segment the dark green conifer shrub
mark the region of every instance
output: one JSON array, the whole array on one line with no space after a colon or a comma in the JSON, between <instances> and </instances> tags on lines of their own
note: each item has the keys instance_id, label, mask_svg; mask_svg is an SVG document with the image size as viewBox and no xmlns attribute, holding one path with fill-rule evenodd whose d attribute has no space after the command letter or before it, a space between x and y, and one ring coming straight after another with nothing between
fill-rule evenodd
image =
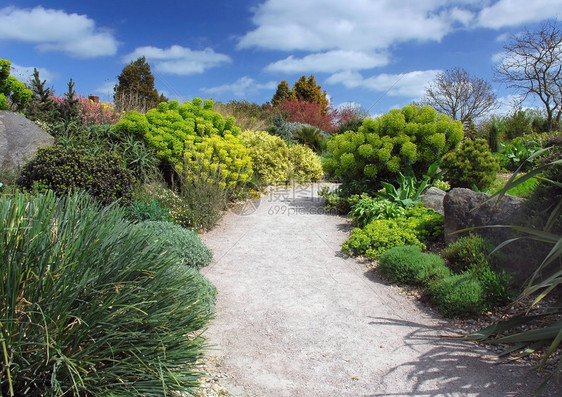
<instances>
[{"instance_id":1,"label":"dark green conifer shrub","mask_svg":"<svg viewBox=\"0 0 562 397\"><path fill-rule=\"evenodd\" d=\"M482 191L493 183L500 168L498 159L493 156L486 141L482 139L471 140L467 139L460 144L456 149L444 155L441 163L441 167L447 170L445 177L450 183L452 187L456 187L471 188L475 187Z\"/></svg>"},{"instance_id":2,"label":"dark green conifer shrub","mask_svg":"<svg viewBox=\"0 0 562 397\"><path fill-rule=\"evenodd\" d=\"M132 202L134 187L134 179L130 172L123 167L121 159L112 154L104 153L95 156L87 154L85 150L80 148L65 148L58 145L39 149L35 158L25 165L20 176L17 180L18 185L29 190L35 188L41 191L52 190L59 194L65 194L71 191L83 190L87 192L102 204L107 205L119 199L124 206Z\"/></svg>"}]
</instances>

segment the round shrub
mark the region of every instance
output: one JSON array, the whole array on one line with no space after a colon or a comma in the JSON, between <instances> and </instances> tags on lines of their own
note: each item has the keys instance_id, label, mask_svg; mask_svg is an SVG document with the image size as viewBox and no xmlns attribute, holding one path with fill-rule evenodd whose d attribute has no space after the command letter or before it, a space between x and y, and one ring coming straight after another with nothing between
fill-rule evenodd
<instances>
[{"instance_id":1,"label":"round shrub","mask_svg":"<svg viewBox=\"0 0 562 397\"><path fill-rule=\"evenodd\" d=\"M59 199L50 191L43 195L32 196L20 194L0 197L0 210L4 223L12 226L0 228L0 322L2 326L2 344L9 353L11 385L15 396L76 396L185 395L197 391L201 374L197 366L206 345L201 333L212 316L214 288L196 269L180 265L178 256L124 219L121 208L93 205L90 197L80 194L72 194ZM9 395L4 365L0 394Z\"/></svg>"},{"instance_id":2,"label":"round shrub","mask_svg":"<svg viewBox=\"0 0 562 397\"><path fill-rule=\"evenodd\" d=\"M456 274L446 277L435 283L429 285L429 292L431 300L441 314L448 317L458 316L463 317L480 314L485 309L485 292L478 278L473 276L471 272L465 272L460 274Z\"/></svg>"},{"instance_id":3,"label":"round shrub","mask_svg":"<svg viewBox=\"0 0 562 397\"><path fill-rule=\"evenodd\" d=\"M288 148L288 156L291 169L292 178L298 182L307 182L320 180L323 177L324 173L320 159L307 145L293 145Z\"/></svg>"},{"instance_id":4,"label":"round shrub","mask_svg":"<svg viewBox=\"0 0 562 397\"><path fill-rule=\"evenodd\" d=\"M467 236L460 237L458 240L449 244L442 253L442 255L447 261L447 265L454 273L461 273L467 270L474 268L478 269L483 267L488 266L488 256L493 250L495 246L492 242L476 234L471 233Z\"/></svg>"},{"instance_id":5,"label":"round shrub","mask_svg":"<svg viewBox=\"0 0 562 397\"><path fill-rule=\"evenodd\" d=\"M247 149L252 160L252 168L262 182L273 185L286 182L289 178L288 172L289 170L289 151L286 143L281 137L272 135L264 131L246 131L239 135L242 142Z\"/></svg>"},{"instance_id":6,"label":"round shrub","mask_svg":"<svg viewBox=\"0 0 562 397\"><path fill-rule=\"evenodd\" d=\"M121 159L112 154L104 153L95 156L87 154L84 149L65 148L60 146L52 146L39 149L35 158L25 165L20 176L17 181L18 185L29 190L37 187L40 191L52 190L59 194L64 194L76 190L84 190L101 203L107 205L119 199L124 206L132 202L134 187L134 179L130 172L123 167Z\"/></svg>"},{"instance_id":7,"label":"round shrub","mask_svg":"<svg viewBox=\"0 0 562 397\"><path fill-rule=\"evenodd\" d=\"M243 188L246 183L250 181L253 173L252 162L248 149L244 146L239 138L230 134L226 134L222 137L217 135L204 137L199 141L194 139L188 139L185 144L186 149L183 170L183 175L187 184L212 183L216 182L222 190L227 190L234 193Z\"/></svg>"},{"instance_id":8,"label":"round shrub","mask_svg":"<svg viewBox=\"0 0 562 397\"><path fill-rule=\"evenodd\" d=\"M399 223L395 220L379 219L367 224L363 229L355 228L352 233L349 239L342 244L342 251L353 255L363 255L375 259L379 257L384 251L393 247L405 245L414 245L425 250L425 245L418 239L412 230L401 227Z\"/></svg>"},{"instance_id":9,"label":"round shrub","mask_svg":"<svg viewBox=\"0 0 562 397\"><path fill-rule=\"evenodd\" d=\"M176 224L163 221L146 221L138 224L137 227L154 241L159 243L170 252L177 256L180 264L198 268L206 266L211 262L212 257L212 253L204 244L197 233L191 230L186 229Z\"/></svg>"},{"instance_id":10,"label":"round shrub","mask_svg":"<svg viewBox=\"0 0 562 397\"><path fill-rule=\"evenodd\" d=\"M444 155L441 163L441 167L447 170L445 177L450 183L454 187L473 188L474 186L480 190L484 190L493 183L500 168L498 159L494 157L490 150L487 142L483 139L478 139L474 140L467 139L460 144L458 148L451 152Z\"/></svg>"},{"instance_id":11,"label":"round shrub","mask_svg":"<svg viewBox=\"0 0 562 397\"><path fill-rule=\"evenodd\" d=\"M392 282L406 284L424 286L441 279L450 275L449 271L444 264L443 260L437 254L430 254L422 253L418 246L404 245L389 249L382 253L379 259L379 263L378 268L384 276Z\"/></svg>"},{"instance_id":12,"label":"round shrub","mask_svg":"<svg viewBox=\"0 0 562 397\"><path fill-rule=\"evenodd\" d=\"M126 219L136 223L144 221L171 221L169 208L164 207L155 199L148 202L135 200L131 205L127 207L126 214Z\"/></svg>"},{"instance_id":13,"label":"round shrub","mask_svg":"<svg viewBox=\"0 0 562 397\"><path fill-rule=\"evenodd\" d=\"M421 178L431 164L440 159L442 155L453 149L463 139L463 127L459 121L453 121L447 116L429 107L407 106L401 109L393 109L388 113L375 119L365 119L357 132L351 131L332 136L326 145L332 157L326 158L323 164L326 173L341 179L345 186L355 181L363 181L373 189L377 189L381 180L394 180L400 171L411 170L417 178Z\"/></svg>"}]
</instances>

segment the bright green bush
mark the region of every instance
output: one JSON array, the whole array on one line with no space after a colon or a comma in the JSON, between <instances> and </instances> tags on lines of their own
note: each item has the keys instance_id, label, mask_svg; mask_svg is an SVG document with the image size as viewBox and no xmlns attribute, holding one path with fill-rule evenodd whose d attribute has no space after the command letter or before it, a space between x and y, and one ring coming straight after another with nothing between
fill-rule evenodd
<instances>
[{"instance_id":1,"label":"bright green bush","mask_svg":"<svg viewBox=\"0 0 562 397\"><path fill-rule=\"evenodd\" d=\"M393 247L404 245L413 245L425 250L425 246L416 236L414 231L403 228L396 220L378 219L366 225L363 229L357 228L354 229L350 238L343 243L342 247L342 251L353 255L363 255L370 258L376 259L385 251Z\"/></svg>"},{"instance_id":2,"label":"bright green bush","mask_svg":"<svg viewBox=\"0 0 562 397\"><path fill-rule=\"evenodd\" d=\"M0 58L0 110L5 110L22 111L31 99L33 94L31 90L27 88L26 84L19 81L15 76L10 76L11 70L11 62Z\"/></svg>"},{"instance_id":3,"label":"bright green bush","mask_svg":"<svg viewBox=\"0 0 562 397\"><path fill-rule=\"evenodd\" d=\"M393 218L386 219L381 217L381 219L376 219L367 224L363 229L355 228L350 237L342 246L342 250L353 255L363 255L373 258L377 258L386 250L395 246L408 245L408 244L417 246L422 249L426 248L425 242L435 241L442 237L444 219L442 215L436 213L433 209L425 208L422 203L418 203L405 209L403 215L399 215Z\"/></svg>"},{"instance_id":4,"label":"bright green bush","mask_svg":"<svg viewBox=\"0 0 562 397\"><path fill-rule=\"evenodd\" d=\"M194 98L192 102L186 101L181 105L175 100L159 104L158 108L150 110L145 114L134 111L128 113L113 127L117 132L136 135L144 138L150 147L155 150L159 158L174 167L179 167L179 173L183 164L181 160L186 150L186 142L198 141L202 137L230 135L237 135L241 130L234 125L234 117L225 118L220 114L213 111L213 101L208 99L204 102L199 98Z\"/></svg>"},{"instance_id":5,"label":"bright green bush","mask_svg":"<svg viewBox=\"0 0 562 397\"><path fill-rule=\"evenodd\" d=\"M289 160L289 153L287 145L281 137L272 135L264 131L244 131L240 136L242 142L247 149L252 160L252 167L255 174L259 177L261 181L268 185L273 185L287 182L289 178L288 172L290 167Z\"/></svg>"},{"instance_id":6,"label":"bright green bush","mask_svg":"<svg viewBox=\"0 0 562 397\"><path fill-rule=\"evenodd\" d=\"M307 182L320 180L323 177L324 173L321 162L319 158L312 149L305 145L297 144L299 145L293 145L288 148L288 156L291 169L290 173L293 179L298 182Z\"/></svg>"},{"instance_id":7,"label":"bright green bush","mask_svg":"<svg viewBox=\"0 0 562 397\"><path fill-rule=\"evenodd\" d=\"M405 209L398 204L385 199L373 198L364 195L352 208L349 215L357 227L361 228L376 219L395 219L404 215L405 215Z\"/></svg>"},{"instance_id":8,"label":"bright green bush","mask_svg":"<svg viewBox=\"0 0 562 397\"><path fill-rule=\"evenodd\" d=\"M134 178L122 165L122 160L109 153L102 153L98 155L88 155L84 149L63 148L59 145L39 149L35 158L25 165L20 176L17 181L18 185L29 190L36 188L42 191L49 189L61 194L76 190L84 190L101 203L106 205L118 200L125 206L132 201L134 188Z\"/></svg>"},{"instance_id":9,"label":"bright green bush","mask_svg":"<svg viewBox=\"0 0 562 397\"><path fill-rule=\"evenodd\" d=\"M59 199L51 192L45 195L29 196L20 194L0 197L0 210L4 227L0 228L0 322L0 331L3 349L0 394L20 396L131 396L182 395L195 392L201 375L196 364L201 358L205 343L201 333L211 317L214 288L196 269L180 265L180 258L132 224L123 220L123 211L115 207L102 208L91 204L91 198L75 194Z\"/></svg>"},{"instance_id":10,"label":"bright green bush","mask_svg":"<svg viewBox=\"0 0 562 397\"><path fill-rule=\"evenodd\" d=\"M457 149L444 155L441 163L441 167L447 170L445 177L453 187L458 187L471 188L476 187L480 190L484 190L493 183L499 170L499 160L493 156L485 139L481 139L471 140L469 139L462 142Z\"/></svg>"},{"instance_id":11,"label":"bright green bush","mask_svg":"<svg viewBox=\"0 0 562 397\"><path fill-rule=\"evenodd\" d=\"M141 230L153 240L158 243L179 258L179 263L196 268L200 268L208 265L211 261L212 257L212 253L204 244L197 233L191 230L186 229L178 225L169 222L159 221L146 221L138 224L137 227Z\"/></svg>"},{"instance_id":12,"label":"bright green bush","mask_svg":"<svg viewBox=\"0 0 562 397\"><path fill-rule=\"evenodd\" d=\"M431 283L449 276L450 272L439 255L422 253L418 246L406 245L390 248L382 253L379 260L378 268L384 276L392 282L412 285L425 286Z\"/></svg>"},{"instance_id":13,"label":"bright green bush","mask_svg":"<svg viewBox=\"0 0 562 397\"><path fill-rule=\"evenodd\" d=\"M332 156L325 159L323 165L327 174L341 179L345 185L355 181L363 181L372 188L378 188L380 180L395 180L399 171L412 170L416 177L421 178L426 170L444 154L455 148L463 137L463 127L459 121L452 121L448 116L441 114L429 107L407 106L401 109L393 109L388 113L375 119L365 119L358 132L351 131L333 136L328 142L327 147Z\"/></svg>"},{"instance_id":14,"label":"bright green bush","mask_svg":"<svg viewBox=\"0 0 562 397\"><path fill-rule=\"evenodd\" d=\"M244 146L239 138L230 134L226 134L222 137L217 135L203 137L200 141L192 138L185 141L185 161L183 167L184 170L182 175L186 184L191 185L216 181L222 190L227 190L234 194L244 187L245 184L250 181L253 173L252 162L248 149Z\"/></svg>"}]
</instances>

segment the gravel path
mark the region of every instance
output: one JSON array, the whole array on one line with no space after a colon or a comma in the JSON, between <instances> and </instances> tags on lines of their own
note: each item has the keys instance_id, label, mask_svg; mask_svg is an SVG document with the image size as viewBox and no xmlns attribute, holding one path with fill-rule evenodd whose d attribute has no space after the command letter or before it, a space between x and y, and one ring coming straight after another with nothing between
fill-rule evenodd
<instances>
[{"instance_id":1,"label":"gravel path","mask_svg":"<svg viewBox=\"0 0 562 397\"><path fill-rule=\"evenodd\" d=\"M228 376L220 382L236 396L530 396L543 378L520 364L497 364L496 359L474 344L448 337L455 334L452 325L405 296L395 287L386 285L362 264L341 254L340 247L349 234L350 228L346 218L323 213L322 200L317 197L317 185L276 190L227 214L219 226L202 237L214 253L214 262L202 271L218 288L216 316L206 334L212 349L208 352ZM559 385L552 385L543 396L560 396Z\"/></svg>"}]
</instances>

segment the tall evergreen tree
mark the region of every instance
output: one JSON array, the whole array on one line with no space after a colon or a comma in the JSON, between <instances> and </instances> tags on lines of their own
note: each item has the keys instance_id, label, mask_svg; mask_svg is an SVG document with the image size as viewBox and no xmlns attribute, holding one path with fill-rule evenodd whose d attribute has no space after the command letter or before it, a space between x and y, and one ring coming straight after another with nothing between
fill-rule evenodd
<instances>
[{"instance_id":1,"label":"tall evergreen tree","mask_svg":"<svg viewBox=\"0 0 562 397\"><path fill-rule=\"evenodd\" d=\"M50 122L56 118L56 106L53 99L53 89L45 87L46 83L46 80L41 80L39 72L37 68L34 68L34 71L29 83L29 87L33 93L31 101L29 102L25 111L26 117L32 120L40 120Z\"/></svg>"},{"instance_id":2,"label":"tall evergreen tree","mask_svg":"<svg viewBox=\"0 0 562 397\"><path fill-rule=\"evenodd\" d=\"M124 111L135 110L144 112L157 106L159 102L160 97L157 91L154 87L154 78L150 66L147 62L145 57L143 56L125 66L118 78L118 82L114 88L114 102L117 111Z\"/></svg>"},{"instance_id":3,"label":"tall evergreen tree","mask_svg":"<svg viewBox=\"0 0 562 397\"><path fill-rule=\"evenodd\" d=\"M277 106L284 102L285 100L290 99L292 94L291 91L290 87L286 80L282 80L279 84L271 102L273 106Z\"/></svg>"},{"instance_id":4,"label":"tall evergreen tree","mask_svg":"<svg viewBox=\"0 0 562 397\"><path fill-rule=\"evenodd\" d=\"M325 115L328 111L328 102L327 95L326 91L322 92L321 86L316 83L314 75L310 75L308 78L303 75L299 79L294 85L292 91L292 97L295 99L300 101L316 103L320 105L321 113Z\"/></svg>"}]
</instances>

